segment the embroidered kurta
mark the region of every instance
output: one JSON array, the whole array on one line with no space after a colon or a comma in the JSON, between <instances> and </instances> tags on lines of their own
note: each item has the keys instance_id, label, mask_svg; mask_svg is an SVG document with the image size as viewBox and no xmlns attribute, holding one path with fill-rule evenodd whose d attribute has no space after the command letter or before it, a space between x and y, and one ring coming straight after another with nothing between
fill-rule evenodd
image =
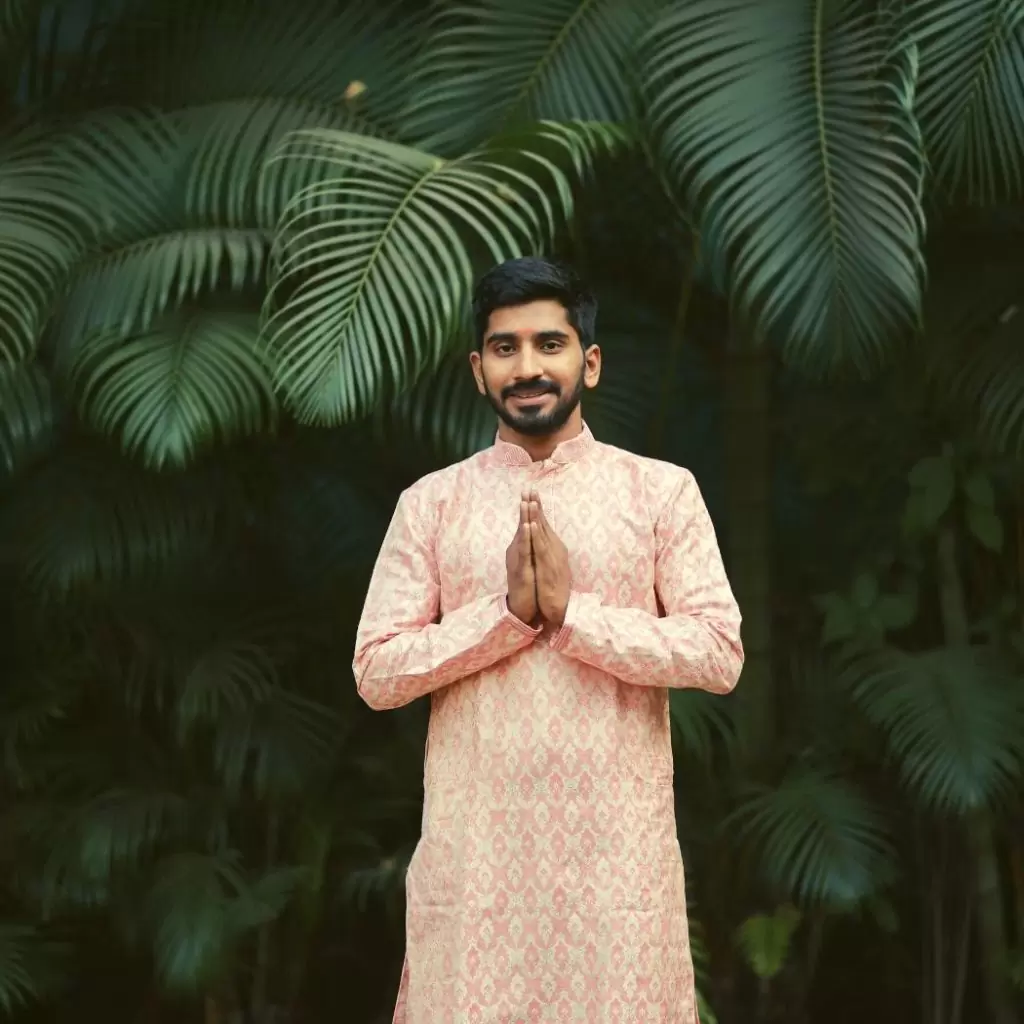
<instances>
[{"instance_id":1,"label":"embroidered kurta","mask_svg":"<svg viewBox=\"0 0 1024 1024\"><path fill-rule=\"evenodd\" d=\"M597 442L585 427L541 462L507 441L420 480L402 494L376 563L357 637L354 671L359 692L370 707L388 710L430 694L422 834L407 871L407 946L394 1024L519 1024L523 1022L694 1024L697 1019L684 890L684 871L675 823L668 687L694 687L725 694L734 687L743 662L739 611L725 574L713 526L691 472ZM505 551L516 531L523 488L536 489L549 522L568 548L573 586L563 626L534 630L507 610Z\"/></svg>"}]
</instances>

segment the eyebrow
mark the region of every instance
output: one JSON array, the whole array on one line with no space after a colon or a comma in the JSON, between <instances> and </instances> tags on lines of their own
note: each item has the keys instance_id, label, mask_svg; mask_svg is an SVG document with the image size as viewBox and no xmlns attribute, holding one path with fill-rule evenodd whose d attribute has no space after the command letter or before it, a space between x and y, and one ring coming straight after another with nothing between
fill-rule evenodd
<instances>
[{"instance_id":1,"label":"eyebrow","mask_svg":"<svg viewBox=\"0 0 1024 1024\"><path fill-rule=\"evenodd\" d=\"M555 329L549 329L536 332L533 336L535 339L543 341L552 340L560 340L569 341L569 335L561 330ZM507 342L515 342L519 340L519 336L513 332L498 332L488 336L487 340L487 344L497 344Z\"/></svg>"}]
</instances>

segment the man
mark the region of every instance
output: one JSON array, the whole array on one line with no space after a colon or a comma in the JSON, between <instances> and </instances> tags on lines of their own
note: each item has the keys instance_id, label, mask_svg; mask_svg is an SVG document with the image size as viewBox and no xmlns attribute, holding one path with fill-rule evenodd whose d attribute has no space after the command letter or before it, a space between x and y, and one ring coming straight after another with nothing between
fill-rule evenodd
<instances>
[{"instance_id":1,"label":"man","mask_svg":"<svg viewBox=\"0 0 1024 1024\"><path fill-rule=\"evenodd\" d=\"M398 1024L516 1024L535 1021L695 1024L697 1016L686 916L683 867L676 834L667 687L697 687L724 694L734 687L743 662L739 612L726 578L713 527L690 472L596 442L581 416L581 395L598 384L602 355L594 340L596 302L570 269L540 259L519 259L495 267L480 281L473 301L478 347L469 357L477 386L500 420L494 447L419 481L402 494L372 577L357 640L354 671L359 691L371 708L390 709L431 694L422 835L407 873L407 953L394 1021Z\"/></svg>"}]
</instances>

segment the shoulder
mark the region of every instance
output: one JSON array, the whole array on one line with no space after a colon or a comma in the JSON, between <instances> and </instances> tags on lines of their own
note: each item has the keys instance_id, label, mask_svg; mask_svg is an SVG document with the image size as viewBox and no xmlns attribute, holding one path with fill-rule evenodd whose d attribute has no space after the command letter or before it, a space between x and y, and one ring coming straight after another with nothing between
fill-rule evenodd
<instances>
[{"instance_id":1,"label":"shoulder","mask_svg":"<svg viewBox=\"0 0 1024 1024\"><path fill-rule=\"evenodd\" d=\"M425 475L405 489L399 497L399 507L425 525L438 522L447 505L460 493L464 493L470 478L482 471L485 452L479 452L465 459Z\"/></svg>"},{"instance_id":2,"label":"shoulder","mask_svg":"<svg viewBox=\"0 0 1024 1024\"><path fill-rule=\"evenodd\" d=\"M603 470L618 479L624 479L638 494L642 494L651 506L657 510L681 496L693 493L699 494L699 487L693 474L688 468L665 461L633 453L599 441L596 454Z\"/></svg>"}]
</instances>

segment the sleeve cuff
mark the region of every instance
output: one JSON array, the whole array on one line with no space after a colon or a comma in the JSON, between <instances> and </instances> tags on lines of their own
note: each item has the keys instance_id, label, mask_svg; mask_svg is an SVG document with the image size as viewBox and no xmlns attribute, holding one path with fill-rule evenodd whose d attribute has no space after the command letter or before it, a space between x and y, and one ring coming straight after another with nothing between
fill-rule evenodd
<instances>
[{"instance_id":1,"label":"sleeve cuff","mask_svg":"<svg viewBox=\"0 0 1024 1024\"><path fill-rule=\"evenodd\" d=\"M499 611L501 620L507 623L524 635L534 638L540 634L541 628L535 628L523 622L510 611L507 602L507 595L502 595L499 599Z\"/></svg>"},{"instance_id":2,"label":"sleeve cuff","mask_svg":"<svg viewBox=\"0 0 1024 1024\"><path fill-rule=\"evenodd\" d=\"M570 594L562 626L550 641L551 648L557 651L562 650L567 644L571 636L579 605L579 594L574 589Z\"/></svg>"}]
</instances>

